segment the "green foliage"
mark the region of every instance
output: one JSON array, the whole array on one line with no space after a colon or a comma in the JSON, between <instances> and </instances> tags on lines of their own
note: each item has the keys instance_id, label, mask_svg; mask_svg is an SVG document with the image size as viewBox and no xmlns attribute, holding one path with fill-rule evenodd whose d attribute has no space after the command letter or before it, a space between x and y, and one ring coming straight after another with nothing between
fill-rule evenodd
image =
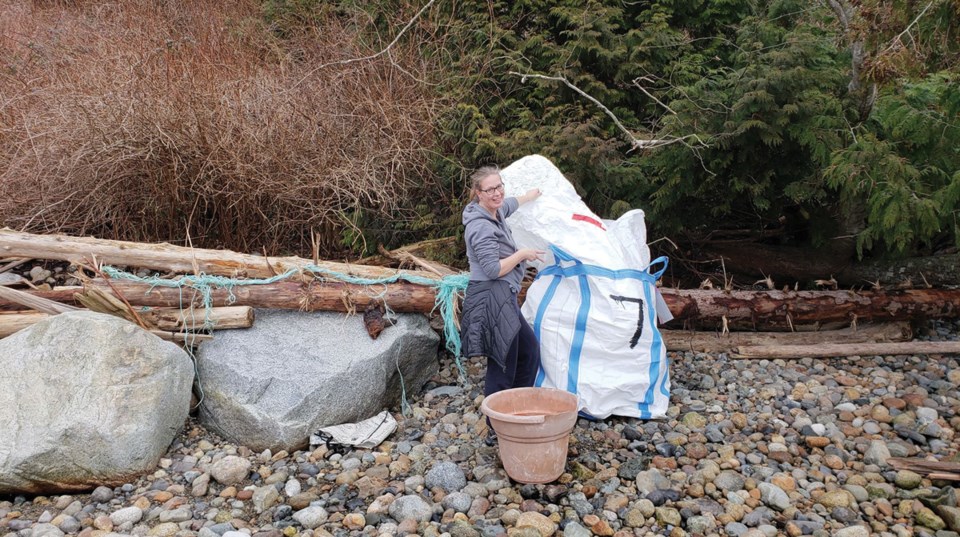
<instances>
[{"instance_id":1,"label":"green foliage","mask_svg":"<svg viewBox=\"0 0 960 537\"><path fill-rule=\"evenodd\" d=\"M958 242L960 89L955 76L960 59L960 5L950 0L933 0L924 16L918 17L920 6L871 0L850 4L851 24L843 26L829 4L786 0L648 0L640 3L605 0L490 0L486 2L437 2L404 38L418 43L422 55L441 68L424 86L444 97L447 107L436 119L440 135L431 172L440 179L444 192L423 195L443 200L427 210L410 201L419 217L400 226L435 236L458 233L468 170L482 163L505 163L535 152L550 158L572 180L589 205L604 217L615 217L635 206L647 210L652 233L703 235L719 228L764 230L787 222L795 231L786 240L819 244L836 235L856 234L859 250L909 254L945 240ZM373 50L380 50L407 20L396 15L416 9L398 0L330 2L331 13L351 13ZM306 0L266 0L265 14L278 20L315 12L316 3ZM607 107L631 133L628 137L601 108L561 82L522 75L560 76ZM630 136L640 139L683 140L655 149L633 150ZM858 72L851 70L853 42L864 46L865 61Z\"/></svg>"},{"instance_id":2,"label":"green foliage","mask_svg":"<svg viewBox=\"0 0 960 537\"><path fill-rule=\"evenodd\" d=\"M830 185L849 196L865 198L869 209L866 228L858 237L858 246L862 249L881 243L900 253L930 241L945 229L953 236L955 243L960 244L956 231L960 196L960 121L956 112L956 103L960 96L955 73L936 73L918 82L906 83L888 89L878 98L872 118L853 143L836 151L825 174Z\"/></svg>"}]
</instances>

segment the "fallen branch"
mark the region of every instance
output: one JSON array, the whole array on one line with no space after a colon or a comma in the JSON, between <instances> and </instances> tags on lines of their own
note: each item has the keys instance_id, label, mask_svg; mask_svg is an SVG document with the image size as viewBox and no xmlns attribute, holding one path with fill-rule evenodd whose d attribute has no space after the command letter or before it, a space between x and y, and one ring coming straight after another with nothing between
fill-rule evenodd
<instances>
[{"instance_id":1,"label":"fallen branch","mask_svg":"<svg viewBox=\"0 0 960 537\"><path fill-rule=\"evenodd\" d=\"M388 251L381 246L377 248L383 256L398 261L402 266L404 263L416 266L423 270L430 272L440 277L456 274L454 270L442 264L423 259L402 248L394 251Z\"/></svg>"},{"instance_id":2,"label":"fallen branch","mask_svg":"<svg viewBox=\"0 0 960 537\"><path fill-rule=\"evenodd\" d=\"M50 314L33 311L25 312L0 312L0 338L6 337L18 331L33 325L50 317Z\"/></svg>"},{"instance_id":3,"label":"fallen branch","mask_svg":"<svg viewBox=\"0 0 960 537\"><path fill-rule=\"evenodd\" d=\"M4 273L9 271L31 260L27 258L21 258L19 259L15 259L1 266L0 267L0 273Z\"/></svg>"},{"instance_id":4,"label":"fallen branch","mask_svg":"<svg viewBox=\"0 0 960 537\"><path fill-rule=\"evenodd\" d=\"M745 346L735 348L730 358L743 359L792 359L842 357L855 356L877 356L931 354L960 354L960 341L936 342L908 341L910 342L871 343L830 344L785 346L767 345Z\"/></svg>"},{"instance_id":5,"label":"fallen branch","mask_svg":"<svg viewBox=\"0 0 960 537\"><path fill-rule=\"evenodd\" d=\"M157 325L159 329L176 332L202 330L206 329L215 330L249 328L253 325L255 317L254 308L247 306L230 306L212 308L208 311L201 309L160 308L147 311L140 315Z\"/></svg>"}]
</instances>

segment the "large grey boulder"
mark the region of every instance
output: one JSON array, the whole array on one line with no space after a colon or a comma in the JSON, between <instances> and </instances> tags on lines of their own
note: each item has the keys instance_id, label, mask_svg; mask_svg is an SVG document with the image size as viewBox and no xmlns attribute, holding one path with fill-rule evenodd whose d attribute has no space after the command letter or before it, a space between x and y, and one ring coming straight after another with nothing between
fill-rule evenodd
<instances>
[{"instance_id":1,"label":"large grey boulder","mask_svg":"<svg viewBox=\"0 0 960 537\"><path fill-rule=\"evenodd\" d=\"M373 340L364 327L360 316L326 312L304 312L277 310L257 310L253 328L217 332L214 340L203 343L198 352L199 379L203 392L200 414L201 422L225 438L258 451L266 449L291 451L305 447L311 434L325 426L355 422L368 418L398 402L404 388L409 396L418 391L438 370L437 356L439 337L430 327L426 317L419 314L400 314L395 325L387 328Z\"/></svg>"},{"instance_id":2,"label":"large grey boulder","mask_svg":"<svg viewBox=\"0 0 960 537\"><path fill-rule=\"evenodd\" d=\"M84 311L60 314L0 340L0 494L18 493L39 494L88 490L100 485L117 486L152 470L186 420L189 409L194 370L190 357L179 347L114 316Z\"/></svg>"}]
</instances>

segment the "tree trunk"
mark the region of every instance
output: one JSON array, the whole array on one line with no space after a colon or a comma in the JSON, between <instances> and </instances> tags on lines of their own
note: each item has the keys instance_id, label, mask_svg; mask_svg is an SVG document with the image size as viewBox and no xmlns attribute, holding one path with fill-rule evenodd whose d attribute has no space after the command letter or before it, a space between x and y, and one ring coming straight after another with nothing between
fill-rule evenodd
<instances>
[{"instance_id":1,"label":"tree trunk","mask_svg":"<svg viewBox=\"0 0 960 537\"><path fill-rule=\"evenodd\" d=\"M278 257L270 258L233 252L228 250L216 250L196 249L165 244L151 244L57 235L43 235L23 233L3 228L0 232L0 256L67 261L77 264L92 264L95 257L97 263L119 266L129 266L176 273L199 273L246 278L268 278L285 272L290 269L304 269L314 264L325 274L337 280L340 274L373 279L389 278L398 275L438 280L438 276L429 272L393 270L377 267L322 261L314 263L310 260L294 257Z\"/></svg>"}]
</instances>

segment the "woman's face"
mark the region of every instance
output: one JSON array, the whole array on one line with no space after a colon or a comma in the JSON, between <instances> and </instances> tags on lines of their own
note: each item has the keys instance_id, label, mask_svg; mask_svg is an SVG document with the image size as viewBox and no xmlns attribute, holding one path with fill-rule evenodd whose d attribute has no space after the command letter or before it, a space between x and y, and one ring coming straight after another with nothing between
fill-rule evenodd
<instances>
[{"instance_id":1,"label":"woman's face","mask_svg":"<svg viewBox=\"0 0 960 537\"><path fill-rule=\"evenodd\" d=\"M477 189L478 203L485 209L493 213L502 206L504 198L504 188L502 180L499 174L492 174L482 179L479 184Z\"/></svg>"}]
</instances>

